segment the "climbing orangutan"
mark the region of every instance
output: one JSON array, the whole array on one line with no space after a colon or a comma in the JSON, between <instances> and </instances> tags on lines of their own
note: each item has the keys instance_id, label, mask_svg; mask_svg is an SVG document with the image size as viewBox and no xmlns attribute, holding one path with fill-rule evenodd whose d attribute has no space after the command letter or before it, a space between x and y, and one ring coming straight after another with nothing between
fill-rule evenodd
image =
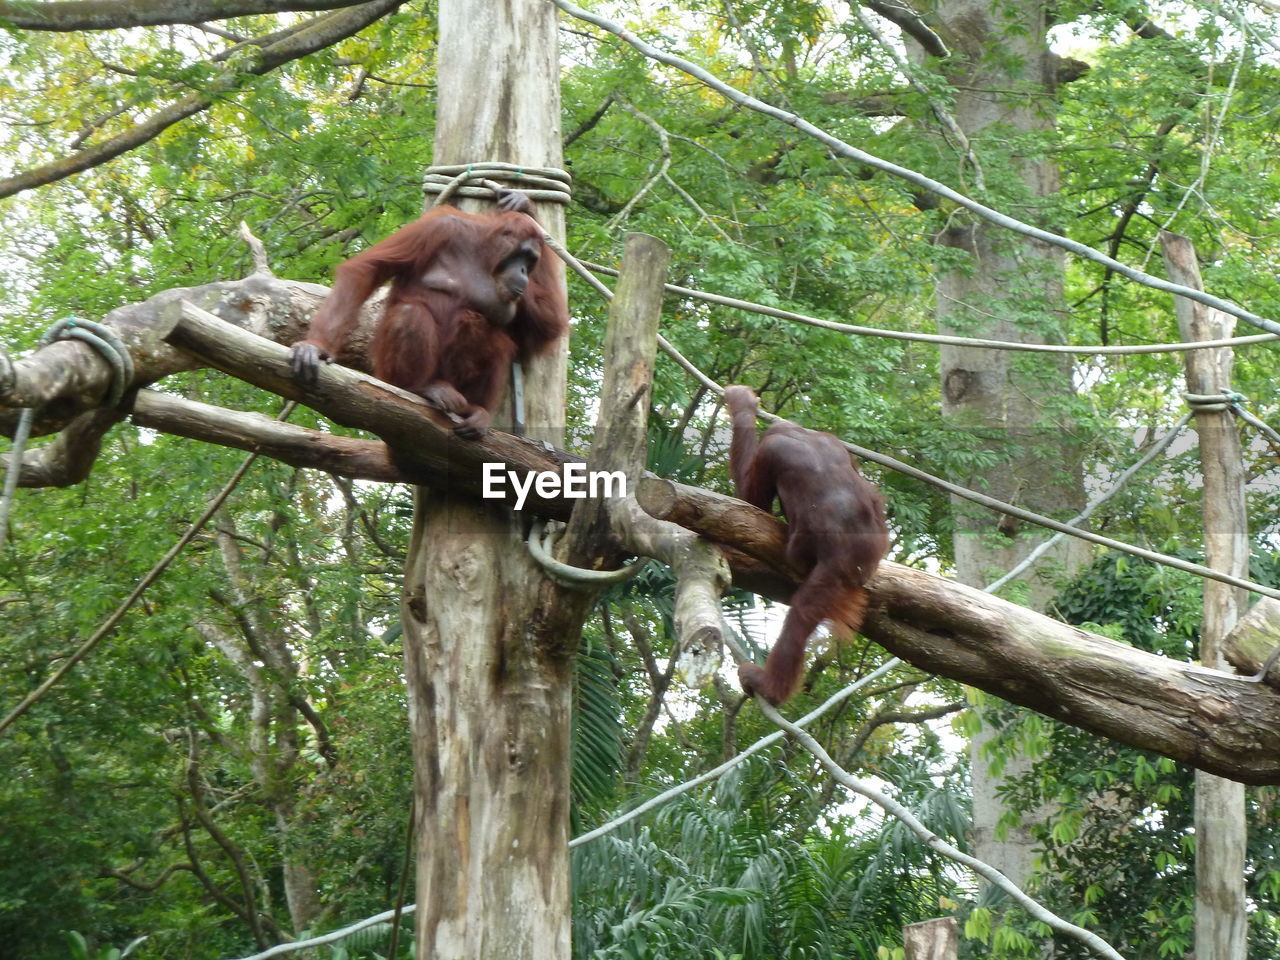
<instances>
[{"instance_id":1,"label":"climbing orangutan","mask_svg":"<svg viewBox=\"0 0 1280 960\"><path fill-rule=\"evenodd\" d=\"M769 512L776 497L787 521L786 554L789 563L809 572L794 592L779 636L763 667L750 663L739 664L739 677L744 689L778 705L792 696L802 681L804 654L810 636L823 620L830 620L837 635L852 636L862 624L869 598L865 585L888 550L888 533L883 499L877 489L862 476L849 453L835 436L783 421L772 423L757 442L756 425L757 397L749 387L734 385L724 391L731 420L730 469L739 498Z\"/></svg>"}]
</instances>

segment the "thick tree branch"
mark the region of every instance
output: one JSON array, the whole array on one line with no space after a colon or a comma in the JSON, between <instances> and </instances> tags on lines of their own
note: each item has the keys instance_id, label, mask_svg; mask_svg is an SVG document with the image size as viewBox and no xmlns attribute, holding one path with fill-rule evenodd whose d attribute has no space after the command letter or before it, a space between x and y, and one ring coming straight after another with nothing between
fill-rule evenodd
<instances>
[{"instance_id":1,"label":"thick tree branch","mask_svg":"<svg viewBox=\"0 0 1280 960\"><path fill-rule=\"evenodd\" d=\"M18 482L22 487L65 487L81 482L88 477L93 464L101 449L101 441L107 431L126 416L122 410L99 409L82 414L73 420L52 441L34 449L24 451Z\"/></svg>"},{"instance_id":2,"label":"thick tree branch","mask_svg":"<svg viewBox=\"0 0 1280 960\"><path fill-rule=\"evenodd\" d=\"M62 2L29 2L25 0L0 0L0 18L16 29L62 32L117 29L132 27L171 24L197 24L240 16L331 10L359 5L360 0L66 0Z\"/></svg>"},{"instance_id":3,"label":"thick tree branch","mask_svg":"<svg viewBox=\"0 0 1280 960\"><path fill-rule=\"evenodd\" d=\"M167 290L140 303L121 306L102 318L129 348L134 364L134 379L126 390L144 387L170 374L196 369L201 365L190 356L165 344L156 333L162 317L183 301L191 302L231 323L286 344L304 336L310 314L328 290L318 285L255 275L242 280ZM12 381L0 385L0 430L11 435L21 407L34 407L39 410L32 434L37 436L59 431L81 414L99 409L110 386L111 369L91 347L78 340L59 340L15 361ZM380 302L376 298L364 315L340 361L355 364L368 346Z\"/></svg>"},{"instance_id":4,"label":"thick tree branch","mask_svg":"<svg viewBox=\"0 0 1280 960\"><path fill-rule=\"evenodd\" d=\"M453 433L451 421L416 396L344 366L322 365L315 385L304 390L293 378L288 349L238 328L197 307L177 305L165 317L166 324L156 331L165 341L186 351L206 365L223 370L264 389L305 402L340 424L372 430L389 444L395 464L408 475L429 476L431 486L448 486L453 490L475 496L483 495L485 463L502 463L518 473L559 472L565 463L580 463L583 459L529 440L494 430L478 441L460 439ZM538 516L567 520L574 501L537 491L536 485L529 490L526 507Z\"/></svg>"},{"instance_id":5,"label":"thick tree branch","mask_svg":"<svg viewBox=\"0 0 1280 960\"><path fill-rule=\"evenodd\" d=\"M900 0L862 0L861 4L897 26L906 34L918 43L927 55L939 58L950 57L950 51L940 35L928 24L920 13Z\"/></svg>"},{"instance_id":6,"label":"thick tree branch","mask_svg":"<svg viewBox=\"0 0 1280 960\"><path fill-rule=\"evenodd\" d=\"M151 391L141 391L138 396L132 415L133 423L172 434L261 454L292 466L318 469L340 477L395 483L427 483L431 478L422 473L403 469L393 460L389 448L381 441L336 435L285 423L265 415L232 410ZM21 480L25 483L27 476L25 462Z\"/></svg>"},{"instance_id":7,"label":"thick tree branch","mask_svg":"<svg viewBox=\"0 0 1280 960\"><path fill-rule=\"evenodd\" d=\"M0 198L57 181L102 164L151 140L176 123L208 108L219 99L236 90L247 77L264 75L284 64L325 48L358 32L401 5L406 0L372 0L345 10L324 14L304 24L250 43L253 53L230 64L206 89L189 94L108 139L46 164L0 180ZM5 8L30 6L17 3L0 3L0 17L6 17ZM58 8L74 4L57 3L46 6Z\"/></svg>"},{"instance_id":8,"label":"thick tree branch","mask_svg":"<svg viewBox=\"0 0 1280 960\"><path fill-rule=\"evenodd\" d=\"M1157 752L1222 776L1250 783L1280 783L1280 691L1230 674L1171 661L1098 637L940 577L886 562L869 586L873 604L863 633L905 660L1128 745ZM158 352L161 335L202 361L283 396L301 399L338 422L374 430L389 444L393 464L408 476L428 476L432 484L475 496L482 492L485 462L502 463L520 473L557 470L573 456L495 431L480 442L458 440L442 417L419 399L352 370L334 366L322 367L316 387L304 391L292 380L287 349L205 313L170 302L165 313L172 330L152 329L148 340ZM722 543L736 583L785 603L804 571L788 570L782 557L782 525L774 517L731 498L649 477L638 485L638 499L653 516L642 515L633 498L612 502L613 526L630 551L670 562L704 564L722 552L702 538ZM540 496L534 488L527 509L540 516L566 519L573 501L557 496ZM287 322L266 330L288 341L296 333ZM711 568L689 581L715 583ZM242 293L245 282L229 287Z\"/></svg>"},{"instance_id":9,"label":"thick tree branch","mask_svg":"<svg viewBox=\"0 0 1280 960\"><path fill-rule=\"evenodd\" d=\"M1248 783L1280 783L1280 691L1244 678L1151 654L1087 632L950 580L885 561L869 585L873 602L861 632L901 658L931 672L959 680L1046 715L1137 748L1150 750L1218 775ZM787 569L781 550L771 556L766 545L781 542L782 522L754 508L704 490L649 478L637 489L639 503L660 518L681 524L717 542L746 547L780 571ZM765 594L785 602L786 592Z\"/></svg>"},{"instance_id":10,"label":"thick tree branch","mask_svg":"<svg viewBox=\"0 0 1280 960\"><path fill-rule=\"evenodd\" d=\"M841 753L846 757L841 766L848 766L853 758L861 751L874 732L882 726L897 724L917 724L943 717L969 707L967 702L960 701L942 704L914 711L900 710L887 710L876 714L861 725L850 741L842 746Z\"/></svg>"}]
</instances>

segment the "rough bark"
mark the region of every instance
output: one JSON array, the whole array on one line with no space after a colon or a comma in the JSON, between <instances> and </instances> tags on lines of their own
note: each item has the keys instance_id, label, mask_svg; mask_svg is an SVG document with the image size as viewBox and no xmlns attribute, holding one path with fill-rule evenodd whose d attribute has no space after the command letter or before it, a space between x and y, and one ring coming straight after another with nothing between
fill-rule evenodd
<instances>
[{"instance_id":1,"label":"rough bark","mask_svg":"<svg viewBox=\"0 0 1280 960\"><path fill-rule=\"evenodd\" d=\"M588 466L588 471L621 470L628 475L628 490L633 490L643 472L647 437L647 417L652 398L653 372L669 250L660 240L643 234L631 233L625 240L623 270L611 307L604 348L606 365L599 398L600 409ZM609 504L604 501L583 501L570 526L568 548L570 557L576 560L600 553L599 545L612 542ZM624 558L611 548L602 558L607 566L615 566Z\"/></svg>"},{"instance_id":2,"label":"rough bark","mask_svg":"<svg viewBox=\"0 0 1280 960\"><path fill-rule=\"evenodd\" d=\"M113 329L131 352L135 376L128 389L142 388L170 374L200 368L202 362L162 341L184 301L208 311L228 323L283 345L303 337L309 315L326 291L326 287L254 274L246 279L166 290L142 302L118 307L100 319ZM65 340L50 344L14 362L14 377L0 384L0 429L11 435L21 407L37 407L38 413L33 429L34 436L58 432L80 414L99 409L110 386L111 369L92 348L79 340ZM366 308L350 348L338 361L356 365L376 322L373 311Z\"/></svg>"},{"instance_id":3,"label":"rough bark","mask_svg":"<svg viewBox=\"0 0 1280 960\"><path fill-rule=\"evenodd\" d=\"M288 350L220 321L217 317L196 308L179 306L168 320L172 327L165 333L166 341L182 347L207 365L227 371L250 383L294 399L303 399L337 423L373 430L390 445L392 464L406 476L424 477L434 484L473 497L484 492L483 464L498 462L523 473L557 470L565 463L583 460L530 440L494 430L481 441L462 440L453 433L451 421L419 398L354 370L334 365L320 367L317 384L305 390L292 378ZM567 502L540 494L535 484L528 493L527 508L536 515L562 517L567 513ZM287 431L274 428L270 434L283 437ZM152 411L159 405L152 401L146 407Z\"/></svg>"},{"instance_id":4,"label":"rough bark","mask_svg":"<svg viewBox=\"0 0 1280 960\"><path fill-rule=\"evenodd\" d=\"M903 928L903 943L905 960L956 960L958 939L956 918L947 917L909 925Z\"/></svg>"},{"instance_id":5,"label":"rough bark","mask_svg":"<svg viewBox=\"0 0 1280 960\"><path fill-rule=\"evenodd\" d=\"M872 595L869 614L860 631L903 659L927 671L950 677L1086 730L1247 784L1280 782L1280 733L1280 693L1264 684L1194 664L1179 663L1097 636L945 578L885 561L867 586ZM658 518L681 524L720 544L751 543L769 566L764 570L743 553L731 560L735 582L785 603L799 577L787 571L782 552L772 555L758 546L772 539L762 528L782 522L745 504L731 510L712 501L731 499L664 480L648 479L638 488L638 502Z\"/></svg>"},{"instance_id":6,"label":"rough bark","mask_svg":"<svg viewBox=\"0 0 1280 960\"><path fill-rule=\"evenodd\" d=\"M1195 956L1200 960L1244 960L1247 952L1247 925L1245 891L1246 825L1244 786L1198 771L1195 778L1196 888ZM1202 507L1206 566L1242 577L1248 574L1249 549L1242 450L1235 419L1229 409L1212 410L1197 408L1195 416L1203 475ZM1208 667L1225 668L1224 643L1246 606L1248 597L1242 589L1205 579L1200 644L1200 661ZM1190 351L1185 358L1188 393L1203 395L1219 394L1230 389L1233 358L1230 348ZM1183 298L1174 299L1180 334L1186 340L1208 340L1232 336L1235 319ZM1202 286L1194 248L1189 239L1165 232L1160 237L1169 278L1200 290Z\"/></svg>"},{"instance_id":7,"label":"rough bark","mask_svg":"<svg viewBox=\"0 0 1280 960\"><path fill-rule=\"evenodd\" d=\"M1280 690L1280 601L1263 597L1239 621L1223 642L1224 654L1227 660L1241 672L1252 675L1260 674L1256 679Z\"/></svg>"},{"instance_id":8,"label":"rough bark","mask_svg":"<svg viewBox=\"0 0 1280 960\"><path fill-rule=\"evenodd\" d=\"M999 466L952 479L997 498L1048 515L1083 504L1078 452L1050 420L1054 404L1073 395L1068 359L946 346L940 352L943 416L957 428L975 432L999 459ZM1052 89L1055 65L1045 39L1045 5L1039 2L1009 7L986 0L944 0L929 20L954 54L943 66L956 89L954 117L979 150L984 138L1052 130L1054 119L1053 99L1023 94L1008 96L990 91ZM940 275L937 294L939 332L994 339L1061 342L1063 251L998 229L984 221L954 221L938 240L971 254L969 268ZM992 776L984 749L999 732L986 722L971 742L975 855L995 866L1021 886L1027 881L1034 859L1033 827L1045 813L1024 814L1021 823L1010 824L998 790L1003 780L1025 774L1030 762L1019 756L1005 758L1003 776ZM970 586L984 586L1017 563L1044 538L1042 531L957 500L953 500L957 578ZM1041 607L1055 590L1054 577L1084 555L1078 542L1068 539L1035 566L1027 578L1031 606ZM1050 196L1058 190L1057 167L1045 159L1014 158L1026 192L1031 198ZM1003 839L996 840L997 823L1008 828ZM1039 312L1038 322L1025 319Z\"/></svg>"},{"instance_id":9,"label":"rough bark","mask_svg":"<svg viewBox=\"0 0 1280 960\"><path fill-rule=\"evenodd\" d=\"M439 485L417 493L402 607L418 819L416 951L423 960L502 957L514 960L557 960L569 954L569 745L571 677L581 621L562 612L559 589L544 581L522 540L522 523L503 505L469 500ZM438 17L438 105L434 163L455 165L489 160L539 167L560 167L558 36L554 7L531 0L441 0ZM525 367L526 422L531 436L562 446L566 346ZM561 209L542 204L537 216L552 235L564 236Z\"/></svg>"}]
</instances>

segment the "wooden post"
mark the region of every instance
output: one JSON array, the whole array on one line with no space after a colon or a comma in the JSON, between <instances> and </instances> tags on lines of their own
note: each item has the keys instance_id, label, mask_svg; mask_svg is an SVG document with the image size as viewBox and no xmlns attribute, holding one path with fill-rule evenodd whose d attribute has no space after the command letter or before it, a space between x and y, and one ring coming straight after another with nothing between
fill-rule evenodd
<instances>
[{"instance_id":1,"label":"wooden post","mask_svg":"<svg viewBox=\"0 0 1280 960\"><path fill-rule=\"evenodd\" d=\"M1247 936L1244 889L1246 831L1243 784L1195 772L1196 902L1195 957L1199 960L1245 960ZM1231 410L1197 410L1195 419L1202 463L1205 566L1242 577L1247 576L1249 551L1240 438ZM1245 591L1207 579L1204 583L1204 615L1201 633L1201 662L1206 666L1226 669L1222 643L1246 608ZM1230 390L1233 355L1229 347L1186 352L1186 386L1190 394L1211 395ZM1174 302L1181 338L1188 341L1231 337L1235 319L1188 299L1177 297ZM1190 239L1162 231L1161 240L1169 280L1202 290L1194 248Z\"/></svg>"},{"instance_id":2,"label":"wooden post","mask_svg":"<svg viewBox=\"0 0 1280 960\"><path fill-rule=\"evenodd\" d=\"M416 948L420 960L560 960L570 954L568 829L571 678L581 622L567 623L557 615L558 589L548 586L524 544L522 524L501 501L475 501L419 487L406 570L402 611L418 822ZM561 167L557 11L541 0L440 0L438 14L437 123L434 162L441 165L495 160L530 167ZM538 358L526 366L526 420L530 436L562 443L566 346L552 356ZM563 236L563 211L544 203L538 218L553 235Z\"/></svg>"},{"instance_id":3,"label":"wooden post","mask_svg":"<svg viewBox=\"0 0 1280 960\"><path fill-rule=\"evenodd\" d=\"M660 239L641 233L629 233L625 239L622 266L610 310L604 345L605 366L599 399L599 409L588 467L588 471L624 471L627 475L627 491L633 495L644 471L647 445L647 417L652 396L654 367L670 249ZM602 503L585 500L576 505L570 528L569 555L575 560L598 548L609 537L610 513ZM621 558L605 552L604 563L613 568Z\"/></svg>"},{"instance_id":4,"label":"wooden post","mask_svg":"<svg viewBox=\"0 0 1280 960\"><path fill-rule=\"evenodd\" d=\"M958 945L956 920L951 916L908 925L903 928L903 941L905 960L956 960Z\"/></svg>"}]
</instances>

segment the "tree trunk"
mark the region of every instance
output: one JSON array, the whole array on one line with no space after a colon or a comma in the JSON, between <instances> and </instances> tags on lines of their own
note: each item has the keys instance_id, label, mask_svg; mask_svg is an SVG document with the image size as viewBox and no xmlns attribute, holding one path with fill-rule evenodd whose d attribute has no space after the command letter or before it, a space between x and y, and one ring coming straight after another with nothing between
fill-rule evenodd
<instances>
[{"instance_id":1,"label":"tree trunk","mask_svg":"<svg viewBox=\"0 0 1280 960\"><path fill-rule=\"evenodd\" d=\"M1049 420L1054 403L1072 395L1069 360L971 348L942 347L940 359L943 415L958 428L975 432L997 457L999 466L952 479L960 484L1044 514L1083 503L1078 454ZM947 0L937 12L958 55L949 77L958 87L954 111L959 126L979 149L984 136L1001 137L1053 129L1054 115L1051 99L1031 96L1030 91L1051 86L1051 55L1045 43L1044 5L992 5L989 0ZM966 336L1042 342L1063 339L1062 252L979 221L955 221L939 241L970 253L970 269L941 275L936 297L939 330ZM1042 532L955 500L957 579L981 587L1012 567L1044 538ZM1006 812L996 793L1002 779L991 776L984 748L1000 732L987 724L972 741L974 852L1022 886L1031 870L1033 850L1029 821L1009 829L1007 839L996 841L994 828ZM1028 576L1029 603L1040 610L1055 589L1045 572L1055 572L1081 554L1079 543L1068 538ZM1024 158L1018 166L1024 191L1032 200L1053 194L1059 186L1056 166L1042 159ZM1014 756L1005 764L1003 777L1017 777L1029 768L1028 760ZM992 91L1028 89L1007 98Z\"/></svg>"},{"instance_id":2,"label":"tree trunk","mask_svg":"<svg viewBox=\"0 0 1280 960\"><path fill-rule=\"evenodd\" d=\"M1246 852L1244 785L1197 771L1195 780L1196 895L1195 957L1199 960L1244 960L1247 950L1247 924L1244 883ZM1205 566L1240 576L1247 576L1249 552L1245 498L1245 481L1240 438L1231 410L1195 410L1204 485L1202 493ZM1223 654L1224 640L1248 605L1244 590L1207 579L1204 583L1203 616L1200 638L1200 660L1207 667L1229 669ZM1233 358L1230 348L1190 351L1185 358L1188 393L1202 395L1220 394L1230 389ZM1186 298L1174 298L1180 336L1186 340L1230 338L1235 320ZM1194 248L1189 239L1165 232L1160 235L1169 279L1202 290Z\"/></svg>"},{"instance_id":3,"label":"tree trunk","mask_svg":"<svg viewBox=\"0 0 1280 960\"><path fill-rule=\"evenodd\" d=\"M568 857L570 681L577 634L569 628L551 645L537 626L546 622L543 581L523 542L520 520L501 502L481 502L419 488L406 574L402 612L413 743L417 816L417 956L434 960L509 958L513 960L559 960L569 954L569 882ZM531 166L559 166L558 33L554 6L532 0L442 0L440 5L436 165L493 160ZM526 416L531 435L558 441L563 420L565 350L529 365L526 378ZM564 234L559 209L542 207L538 218L554 234Z\"/></svg>"}]
</instances>

